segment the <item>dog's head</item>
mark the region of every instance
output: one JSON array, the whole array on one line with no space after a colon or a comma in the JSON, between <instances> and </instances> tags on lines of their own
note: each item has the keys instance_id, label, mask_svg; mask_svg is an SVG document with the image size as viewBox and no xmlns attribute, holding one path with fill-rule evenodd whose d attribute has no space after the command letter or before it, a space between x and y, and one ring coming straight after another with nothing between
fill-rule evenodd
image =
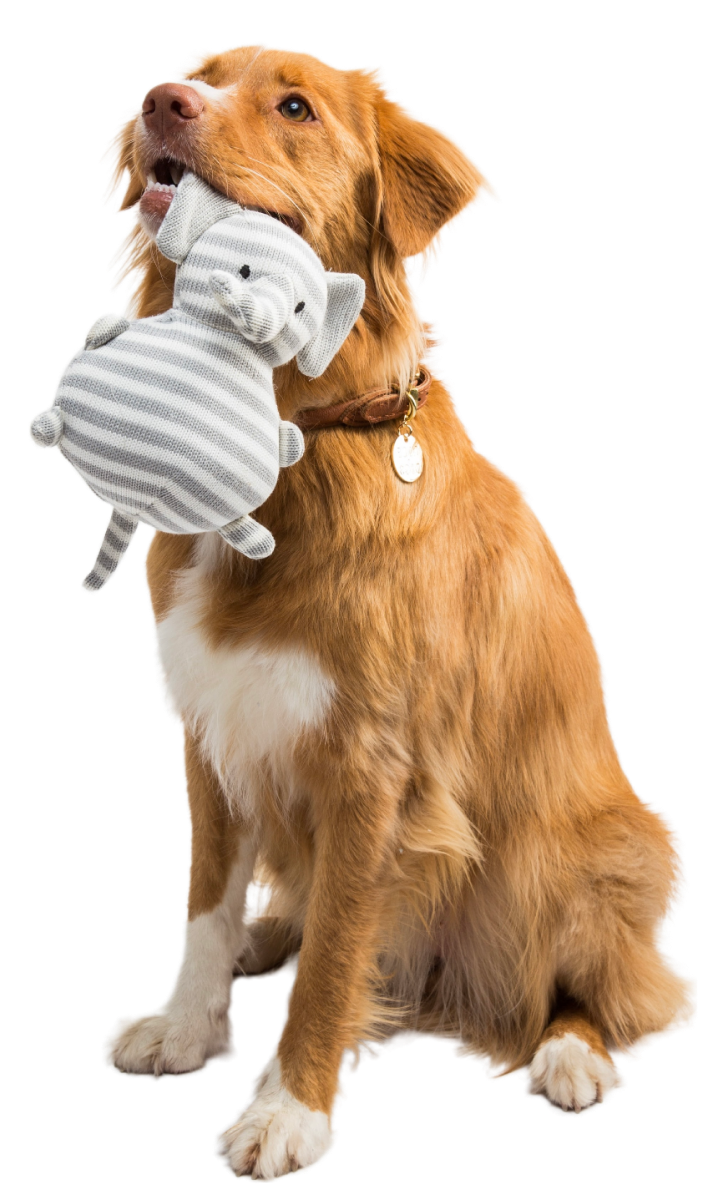
<instances>
[{"instance_id":1,"label":"dog's head","mask_svg":"<svg viewBox=\"0 0 725 1203\"><path fill-rule=\"evenodd\" d=\"M307 56L244 47L209 59L183 83L164 83L150 90L138 115L122 134L120 169L131 173L124 208L140 202L141 219L152 232L163 220L176 184L187 167L222 193L246 207L270 214L302 234L330 270L358 273L366 281L366 304L353 336L326 376L332 396L349 394L351 374L360 387L408 380L424 348L421 331L410 304L402 260L425 249L443 225L471 200L482 180L474 166L443 135L412 119L386 98L370 74L334 70ZM158 265L142 243L138 258L147 269L140 299L143 313L157 312L169 306L174 266Z\"/></svg>"}]
</instances>

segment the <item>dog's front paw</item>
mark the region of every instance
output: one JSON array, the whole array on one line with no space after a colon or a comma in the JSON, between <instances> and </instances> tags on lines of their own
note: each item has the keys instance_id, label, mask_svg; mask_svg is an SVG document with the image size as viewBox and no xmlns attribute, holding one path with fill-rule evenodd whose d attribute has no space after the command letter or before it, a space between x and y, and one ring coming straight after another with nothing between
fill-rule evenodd
<instances>
[{"instance_id":1,"label":"dog's front paw","mask_svg":"<svg viewBox=\"0 0 725 1203\"><path fill-rule=\"evenodd\" d=\"M550 1101L566 1110L579 1111L602 1099L605 1093L618 1083L617 1074L611 1059L593 1051L585 1041L571 1031L562 1036L547 1040L538 1049L531 1065L531 1078L534 1091L546 1094Z\"/></svg>"},{"instance_id":2,"label":"dog's front paw","mask_svg":"<svg viewBox=\"0 0 725 1203\"><path fill-rule=\"evenodd\" d=\"M166 1073L185 1073L201 1068L208 1057L225 1050L228 1043L228 1022L226 1017L212 1022L205 1017L195 1022L188 1016L159 1015L142 1019L128 1027L118 1039L113 1051L114 1066L125 1072L160 1075Z\"/></svg>"},{"instance_id":3,"label":"dog's front paw","mask_svg":"<svg viewBox=\"0 0 725 1203\"><path fill-rule=\"evenodd\" d=\"M268 1179L308 1166L318 1159L329 1146L331 1136L328 1116L324 1112L311 1110L287 1091L281 1082L279 1061L275 1057L261 1078L255 1099L236 1124L225 1133L222 1139L232 1167L236 1174Z\"/></svg>"}]
</instances>

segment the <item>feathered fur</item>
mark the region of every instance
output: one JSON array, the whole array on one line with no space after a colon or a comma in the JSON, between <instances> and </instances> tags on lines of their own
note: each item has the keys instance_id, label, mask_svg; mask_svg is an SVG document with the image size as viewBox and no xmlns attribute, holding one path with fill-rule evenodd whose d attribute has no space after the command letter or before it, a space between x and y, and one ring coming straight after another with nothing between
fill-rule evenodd
<instances>
[{"instance_id":1,"label":"feathered fur","mask_svg":"<svg viewBox=\"0 0 725 1203\"><path fill-rule=\"evenodd\" d=\"M512 1066L530 1060L553 1021L610 1046L622 1046L669 1023L683 1010L686 990L655 949L655 935L673 889L675 859L666 827L636 797L618 762L608 729L596 654L569 582L540 526L513 485L473 450L443 384L436 381L415 426L427 466L417 485L402 484L390 468L391 429L332 429L308 435L305 458L286 472L257 516L274 534L278 549L267 562L247 562L214 537L156 536L149 558L149 584L158 621L183 603L193 574L200 628L210 649L230 653L250 642L270 649L303 648L336 687L324 726L300 734L293 753L294 787L286 790L263 764L253 813L239 808L233 790L198 785L204 733L191 731L190 794L195 835L191 918L219 904L231 831L252 830L259 846L258 869L273 886L270 918L246 953L249 971L274 963L302 944L299 970L280 1052L283 1082L298 1100L330 1112L342 1049L391 1019L458 1034L474 1048ZM368 288L364 312L343 350L320 381L306 382L291 364L275 375L281 416L395 382L404 388L424 349L422 326L411 305L403 258L423 249L482 183L479 173L444 137L408 118L365 73L334 71L306 57L246 49L210 59L193 78L234 91L183 151L188 165L235 200L289 212L329 268L362 274ZM139 234L131 261L144 272L137 303L144 316L168 307L174 271ZM136 122L124 133L119 170L131 175L126 204L137 201L148 170ZM286 129L274 115L280 95L302 94L321 117L321 130ZM212 794L229 809L209 819Z\"/></svg>"}]
</instances>

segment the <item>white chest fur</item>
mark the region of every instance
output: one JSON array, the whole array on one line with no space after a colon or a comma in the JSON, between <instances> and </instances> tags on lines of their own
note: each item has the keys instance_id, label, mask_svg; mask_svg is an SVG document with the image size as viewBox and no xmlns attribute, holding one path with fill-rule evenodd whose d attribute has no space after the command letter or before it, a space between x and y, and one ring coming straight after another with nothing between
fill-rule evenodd
<instances>
[{"instance_id":1,"label":"white chest fur","mask_svg":"<svg viewBox=\"0 0 725 1203\"><path fill-rule=\"evenodd\" d=\"M210 648L199 621L203 573L199 567L185 572L180 580L177 603L158 628L161 656L173 702L187 724L201 739L204 752L219 776L231 800L242 806L252 805L261 774L270 774L276 789L289 793L294 791L293 753L300 736L324 724L334 693L334 685L311 654L297 645L275 650L255 641L232 647Z\"/></svg>"}]
</instances>

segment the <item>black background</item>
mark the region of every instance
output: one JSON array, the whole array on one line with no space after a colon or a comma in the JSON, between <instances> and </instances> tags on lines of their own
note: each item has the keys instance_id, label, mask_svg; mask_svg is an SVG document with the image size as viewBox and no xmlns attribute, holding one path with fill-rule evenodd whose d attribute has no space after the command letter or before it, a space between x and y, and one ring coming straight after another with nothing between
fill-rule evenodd
<instances>
[{"instance_id":1,"label":"black background","mask_svg":"<svg viewBox=\"0 0 725 1203\"><path fill-rule=\"evenodd\" d=\"M691 876L697 869L697 831L689 800L700 790L698 708L689 686L696 607L690 537L695 499L674 464L684 448L624 350L622 313L610 287L617 278L625 293L637 283L605 209L591 208L570 164L550 162L530 134L522 99L527 83L508 44L502 62L494 39L482 59L460 29L449 31L424 71L414 44L364 38L348 44L273 23L268 41L310 47L341 65L383 61L402 97L462 138L500 186L505 205L488 207L446 240L446 251L422 293L424 313L439 317L451 341L444 355L465 418L485 451L527 485L575 580L606 659L614 727L626 766L642 795L661 800L684 831ZM119 1183L137 1185L144 1171L169 1184L223 1184L222 1171L209 1154L212 1135L244 1100L249 1080L277 1037L287 978L237 985L238 1061L193 1079L154 1085L121 1079L101 1069L97 1046L116 1014L154 1007L164 995L176 964L185 880L186 834L177 732L162 714L153 674L148 611L137 569L148 533L142 532L116 582L96 599L77 593L107 515L57 457L31 451L19 424L10 463L20 463L31 501L32 529L15 528L23 539L19 670L23 709L17 739L31 770L26 830L43 868L40 882L29 885L40 911L55 919L23 946L51 973L42 1004L48 1039L35 1073L40 1081L69 1064L83 1102L83 1148L101 1150ZM445 1044L417 1044L360 1069L340 1118L341 1142L318 1183L428 1181L431 1158L442 1175L476 1175L483 1156L495 1174L499 1128L558 1152L574 1143L589 1151L638 1125L677 1120L697 1036L688 1034L655 1046L629 1072L630 1090L573 1132L536 1102L524 1103L517 1080L489 1086L477 1067L453 1060ZM33 342L29 397L24 393L20 424L48 401L57 371L94 315L122 302L108 296L104 266L125 226L98 203L106 173L96 163L116 117L201 40L216 46L256 31L204 27L184 36L135 37L132 22L92 64L77 55L61 77L53 74L54 48L47 47L46 174L26 200L41 257L33 251L20 289L25 314L41 304L49 327ZM675 952L695 969L695 902L690 902L676 928ZM69 1154L74 1162L84 1154L69 1130Z\"/></svg>"}]
</instances>

